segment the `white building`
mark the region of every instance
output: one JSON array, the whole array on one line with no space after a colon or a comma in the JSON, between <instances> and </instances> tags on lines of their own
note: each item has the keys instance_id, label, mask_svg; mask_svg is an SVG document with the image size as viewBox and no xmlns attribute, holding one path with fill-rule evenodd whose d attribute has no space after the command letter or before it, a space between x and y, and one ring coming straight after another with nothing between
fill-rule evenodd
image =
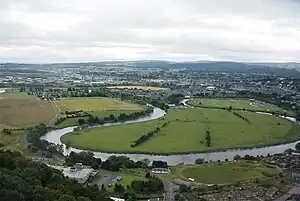
<instances>
[{"instance_id":1,"label":"white building","mask_svg":"<svg viewBox=\"0 0 300 201\"><path fill-rule=\"evenodd\" d=\"M118 198L114 197L110 197L111 200L116 201L125 201L125 199Z\"/></svg>"}]
</instances>

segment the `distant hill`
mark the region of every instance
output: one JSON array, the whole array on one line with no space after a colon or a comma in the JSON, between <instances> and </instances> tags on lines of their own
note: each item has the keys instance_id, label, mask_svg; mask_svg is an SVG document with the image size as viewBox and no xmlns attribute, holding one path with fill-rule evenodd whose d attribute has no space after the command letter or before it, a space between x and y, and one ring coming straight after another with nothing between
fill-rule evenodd
<instances>
[{"instance_id":1,"label":"distant hill","mask_svg":"<svg viewBox=\"0 0 300 201\"><path fill-rule=\"evenodd\" d=\"M280 76L300 76L300 72L293 68L288 68L282 67L285 65L274 65L270 63L266 64L250 63L228 62L224 61L210 61L188 62L164 62L160 61L160 62L145 61L143 62L130 63L136 67L142 67L146 68L150 67L165 68L184 68L197 71L214 72L228 72L251 73L259 73L272 74Z\"/></svg>"},{"instance_id":2,"label":"distant hill","mask_svg":"<svg viewBox=\"0 0 300 201\"><path fill-rule=\"evenodd\" d=\"M78 68L84 66L92 66L101 68L102 67L127 67L150 68L169 68L186 69L195 71L214 72L227 72L250 73L258 73L271 74L279 76L300 77L300 63L245 63L239 62L217 61L207 61L185 62L173 62L169 61L149 60L143 60L139 61L112 61L94 62L72 63L64 63L42 64L24 64L8 63L0 64L0 68L5 69L16 69L21 68L26 71L32 70L38 68L44 67L51 68L55 67L74 68Z\"/></svg>"}]
</instances>

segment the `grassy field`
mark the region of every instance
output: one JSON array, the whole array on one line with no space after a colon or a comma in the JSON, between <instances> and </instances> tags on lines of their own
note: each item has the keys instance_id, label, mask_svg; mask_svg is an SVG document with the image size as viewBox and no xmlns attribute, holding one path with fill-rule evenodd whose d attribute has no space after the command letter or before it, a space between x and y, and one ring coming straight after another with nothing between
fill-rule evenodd
<instances>
[{"instance_id":1,"label":"grassy field","mask_svg":"<svg viewBox=\"0 0 300 201\"><path fill-rule=\"evenodd\" d=\"M247 110L253 110L271 112L277 112L282 113L287 112L287 114L293 116L295 115L294 111L285 111L284 109L277 106L266 103L259 101L251 101L248 99L198 99L192 99L187 102L187 103L194 106L211 107L220 107L227 108L232 105L233 109L241 109L245 108Z\"/></svg>"},{"instance_id":2,"label":"grassy field","mask_svg":"<svg viewBox=\"0 0 300 201\"><path fill-rule=\"evenodd\" d=\"M212 164L208 164L189 166L181 166L173 167L172 170L173 177L188 180L188 178L194 178L196 183L213 184L229 184L239 182L243 182L251 180L262 179L274 176L280 173L277 168L268 167L264 164L247 162L239 161L239 162L216 164L217 163Z\"/></svg>"},{"instance_id":3,"label":"grassy field","mask_svg":"<svg viewBox=\"0 0 300 201\"><path fill-rule=\"evenodd\" d=\"M139 90L139 89L143 90L147 90L151 91L156 90L156 91L161 90L169 90L169 88L160 87L146 86L140 86L136 85L132 86L128 85L124 85L120 86L111 86L106 88L119 89L135 89Z\"/></svg>"},{"instance_id":4,"label":"grassy field","mask_svg":"<svg viewBox=\"0 0 300 201\"><path fill-rule=\"evenodd\" d=\"M122 113L130 114L141 110L107 110L105 111L97 111L87 112L89 113L100 118L107 117L111 114L112 114L116 117L120 115ZM77 117L75 118L69 118L65 120L59 124L57 125L60 126L64 126L62 127L69 126L77 125L79 119L83 118L83 119L87 120L89 118L87 117Z\"/></svg>"},{"instance_id":5,"label":"grassy field","mask_svg":"<svg viewBox=\"0 0 300 201\"><path fill-rule=\"evenodd\" d=\"M68 98L55 101L55 103L60 110L64 112L67 111L76 111L80 110L87 111L93 111L112 110L136 110L143 109L138 105L133 103L121 101L121 100L110 98L100 97L102 98L94 98L88 97L90 98Z\"/></svg>"},{"instance_id":6,"label":"grassy field","mask_svg":"<svg viewBox=\"0 0 300 201\"><path fill-rule=\"evenodd\" d=\"M22 131L13 131L13 133L9 135L7 134L5 134L0 131L0 143L4 145L3 147L0 147L0 149L15 151L23 152L25 151L25 147L20 144L20 139L21 135L24 135L24 132Z\"/></svg>"},{"instance_id":7,"label":"grassy field","mask_svg":"<svg viewBox=\"0 0 300 201\"><path fill-rule=\"evenodd\" d=\"M294 123L278 117L241 111L238 112L250 121L250 124L236 116L231 112L224 110L200 108L189 108L187 109L175 109L169 110L168 114L164 117L153 121L115 126L98 128L84 130L67 134L61 138L64 143L67 143L77 148L111 152L132 152L161 153L198 152L219 150L221 149L250 147L278 143L293 140L300 138L300 127ZM150 131L153 131L156 127L160 127L160 131L147 141L139 146L133 148L129 146L141 136ZM211 131L212 145L208 148L205 143L201 143L205 138L207 129ZM161 128L164 123L168 123L166 127Z\"/></svg>"},{"instance_id":8,"label":"grassy field","mask_svg":"<svg viewBox=\"0 0 300 201\"><path fill-rule=\"evenodd\" d=\"M0 121L1 127L17 127L31 125L49 121L55 117L56 112L51 102L47 101L43 101L38 99L34 96L29 96L25 93L21 92L10 92L6 93L1 93L0 106Z\"/></svg>"}]
</instances>

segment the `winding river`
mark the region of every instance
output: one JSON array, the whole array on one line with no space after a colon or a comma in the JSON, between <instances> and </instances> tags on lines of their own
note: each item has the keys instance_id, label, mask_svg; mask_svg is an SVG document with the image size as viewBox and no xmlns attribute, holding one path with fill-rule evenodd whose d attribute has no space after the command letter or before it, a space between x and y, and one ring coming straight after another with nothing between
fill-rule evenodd
<instances>
[{"instance_id":1,"label":"winding river","mask_svg":"<svg viewBox=\"0 0 300 201\"><path fill-rule=\"evenodd\" d=\"M118 154L99 152L93 152L95 156L100 158L105 161L109 156L114 155L121 155L126 156L130 158L135 161L141 160L146 158L151 161L155 160L159 160L166 161L170 165L175 165L181 163L190 164L194 164L194 161L198 158L202 158L208 161L217 161L219 160L224 161L225 159L232 160L235 155L245 156L246 154L253 156L261 155L265 156L271 154L281 153L285 150L290 148L294 149L296 142L292 142L294 143L289 143L260 148L244 149L233 149L219 152L203 153L184 154L178 155L169 155L165 156L161 155L139 154ZM55 130L48 133L40 139L42 139L58 144L62 144L64 148L64 155L68 155L72 151L76 152L87 151L70 147L67 149L65 145L60 141L61 136L66 134L72 132L75 127L68 127L61 129ZM109 126L116 125L133 123L142 122L153 120L163 116L167 113L160 108L154 107L153 113L149 116L143 117L137 120L124 122L125 123L112 123L101 125L104 126ZM296 123L296 119L291 117L287 117L285 118ZM182 101L185 106L187 99ZM94 127L99 127L98 125Z\"/></svg>"}]
</instances>

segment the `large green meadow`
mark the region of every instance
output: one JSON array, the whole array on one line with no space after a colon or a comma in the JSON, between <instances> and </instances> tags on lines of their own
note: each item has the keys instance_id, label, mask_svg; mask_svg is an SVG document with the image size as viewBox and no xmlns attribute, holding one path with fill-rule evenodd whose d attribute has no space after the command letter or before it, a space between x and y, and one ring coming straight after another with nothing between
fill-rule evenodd
<instances>
[{"instance_id":1,"label":"large green meadow","mask_svg":"<svg viewBox=\"0 0 300 201\"><path fill-rule=\"evenodd\" d=\"M189 108L185 109L170 109L167 115L159 119L146 122L96 128L83 130L67 134L61 137L62 141L74 147L89 150L112 152L138 152L164 154L177 153L200 152L212 151L231 148L238 148L255 147L268 145L290 141L300 138L300 131L299 126L287 120L274 116L242 111L238 111L239 114L248 119L248 122L234 115L232 111L204 108ZM153 137L136 147L131 147L131 144L141 136L157 128L161 128ZM209 129L211 136L211 146L209 147L204 143L207 131Z\"/></svg>"},{"instance_id":2,"label":"large green meadow","mask_svg":"<svg viewBox=\"0 0 300 201\"><path fill-rule=\"evenodd\" d=\"M262 163L257 163L249 161L237 161L239 162L225 163L218 163L208 164L189 166L178 166L172 168L172 177L185 179L192 178L198 183L205 184L230 184L239 182L243 182L251 180L257 180L275 176L279 174L279 170L274 167L269 167Z\"/></svg>"},{"instance_id":3,"label":"large green meadow","mask_svg":"<svg viewBox=\"0 0 300 201\"><path fill-rule=\"evenodd\" d=\"M278 106L267 103L252 99L220 99L196 98L188 101L187 103L193 106L200 107L211 107L228 108L231 106L233 109L242 110L244 109L247 110L270 112L282 113L282 114L286 113L291 116L295 115L294 111L287 111L282 108L278 107Z\"/></svg>"}]
</instances>

